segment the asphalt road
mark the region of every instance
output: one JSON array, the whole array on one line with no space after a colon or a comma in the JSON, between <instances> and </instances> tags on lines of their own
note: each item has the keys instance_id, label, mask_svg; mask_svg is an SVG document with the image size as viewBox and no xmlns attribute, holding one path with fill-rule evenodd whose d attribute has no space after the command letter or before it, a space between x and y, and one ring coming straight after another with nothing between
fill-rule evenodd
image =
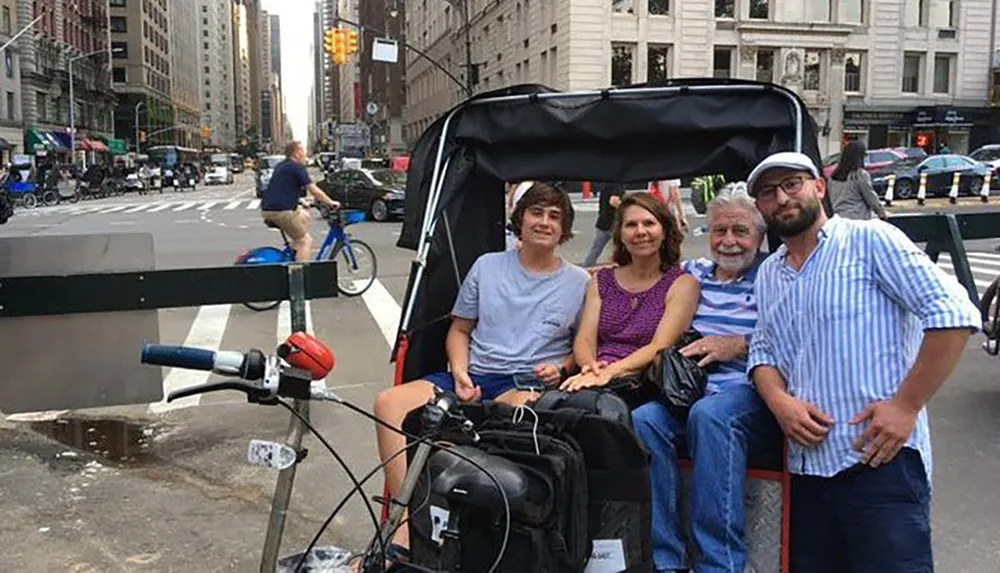
<instances>
[{"instance_id":1,"label":"asphalt road","mask_svg":"<svg viewBox=\"0 0 1000 573\"><path fill-rule=\"evenodd\" d=\"M197 405L166 411L154 404L82 412L56 412L8 417L0 425L0 479L5 484L0 493L0 547L0 570L133 571L189 571L195 562L199 571L256 571L276 473L243 464L247 442L252 438L282 439L289 421L284 411L248 405L231 392L203 397ZM938 571L992 573L1000 559L1000 541L993 533L1000 521L1000 494L995 486L1000 470L1000 367L979 348L981 336L970 341L961 365L930 405L935 453L933 517ZM259 245L277 245L279 236L261 225L248 175L230 187L200 188L194 193L120 197L68 206L21 212L0 229L0 237L142 231L153 234L157 268L228 265L244 250ZM349 401L369 409L376 393L392 383L392 366L387 362L414 253L395 248L400 223L362 223L350 229L376 249L380 270L377 284L363 297L313 301L308 308L311 329L335 351L338 365L325 384ZM287 307L259 314L237 305L159 311L161 340L167 344L190 341L225 349L270 348L289 331ZM303 547L351 483L316 440L308 438L309 457L299 468L284 547L286 553ZM313 408L313 422L361 476L376 463L373 424L336 405ZM358 549L369 539L373 528L362 505L355 500L334 521L324 542ZM100 424L84 424L78 432L56 431L81 415L95 419L131 420L142 444L126 443L119 448L90 446L89 427L97 434L113 433ZM994 240L967 244L980 291L1000 273L1000 255L992 252ZM562 248L562 254L575 263L582 260L592 236L594 204L580 205L575 238ZM83 453L51 439L52 434L83 449L125 450L130 459L117 461ZM684 256L702 256L707 250L706 237L690 235L684 245ZM200 381L165 370L165 380ZM325 229L320 220L312 226L318 241ZM378 478L368 492L380 493ZM113 432L131 435L115 424Z\"/></svg>"}]
</instances>

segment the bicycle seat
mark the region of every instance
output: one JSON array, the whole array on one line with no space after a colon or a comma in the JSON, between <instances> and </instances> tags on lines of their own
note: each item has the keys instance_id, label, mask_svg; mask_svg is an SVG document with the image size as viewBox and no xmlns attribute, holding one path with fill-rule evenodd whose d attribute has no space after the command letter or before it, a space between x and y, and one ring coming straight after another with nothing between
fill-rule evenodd
<instances>
[{"instance_id":1,"label":"bicycle seat","mask_svg":"<svg viewBox=\"0 0 1000 573\"><path fill-rule=\"evenodd\" d=\"M266 227L274 229L279 229L280 231L280 227L272 221L268 220L264 221Z\"/></svg>"},{"instance_id":2,"label":"bicycle seat","mask_svg":"<svg viewBox=\"0 0 1000 573\"><path fill-rule=\"evenodd\" d=\"M503 499L495 484L486 473L468 461L452 452L455 451L468 458L491 473L500 484L507 497L512 516L519 515L531 510L528 500L529 494L529 479L518 465L507 459L490 454L471 446L455 446L450 448L437 451L427 461L432 477L431 492L445 498L452 507L477 508L495 512L503 512L504 508Z\"/></svg>"}]
</instances>

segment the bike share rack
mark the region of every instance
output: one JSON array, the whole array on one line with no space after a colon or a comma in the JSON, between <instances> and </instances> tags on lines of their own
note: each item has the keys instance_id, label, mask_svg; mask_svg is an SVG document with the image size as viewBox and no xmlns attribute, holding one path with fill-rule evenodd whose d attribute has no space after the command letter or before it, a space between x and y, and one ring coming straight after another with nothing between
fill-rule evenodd
<instances>
[{"instance_id":1,"label":"bike share rack","mask_svg":"<svg viewBox=\"0 0 1000 573\"><path fill-rule=\"evenodd\" d=\"M0 318L27 317L51 317L58 315L164 309L261 300L290 300L291 332L306 331L305 301L309 299L337 297L337 262L330 261L301 264L246 266L29 276L0 277ZM276 568L297 466L293 464L288 468L280 471L276 483L261 563L261 573L273 573ZM303 423L291 415L286 444L299 453L304 432ZM309 401L292 400L294 409L308 421L309 417ZM137 364L142 341L136 339L133 353Z\"/></svg>"}]
</instances>

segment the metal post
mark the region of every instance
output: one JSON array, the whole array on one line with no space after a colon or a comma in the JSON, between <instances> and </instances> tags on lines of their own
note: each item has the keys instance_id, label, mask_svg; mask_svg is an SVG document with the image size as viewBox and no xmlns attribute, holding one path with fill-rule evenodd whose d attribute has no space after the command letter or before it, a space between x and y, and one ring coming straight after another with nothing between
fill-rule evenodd
<instances>
[{"instance_id":1,"label":"metal post","mask_svg":"<svg viewBox=\"0 0 1000 573\"><path fill-rule=\"evenodd\" d=\"M474 88L472 80L473 68L471 48L471 31L470 0L465 0L464 4L465 20L465 39L466 61L466 90L470 97L473 92Z\"/></svg>"},{"instance_id":2,"label":"metal post","mask_svg":"<svg viewBox=\"0 0 1000 573\"><path fill-rule=\"evenodd\" d=\"M71 153L71 165L76 165L76 160L75 144L76 142L75 134L74 93L73 68L74 58L71 58L68 63L69 83L69 119L71 143L70 149Z\"/></svg>"},{"instance_id":3,"label":"metal post","mask_svg":"<svg viewBox=\"0 0 1000 573\"><path fill-rule=\"evenodd\" d=\"M260 568L261 573L274 573L279 556L281 542L297 467L296 463L279 473L276 484ZM305 293L305 264L289 264L288 268L291 327L292 332L306 331ZM291 416L286 444L296 452L300 451L304 432L304 428L300 420ZM292 406L305 419L309 420L309 402L305 400L294 400Z\"/></svg>"},{"instance_id":4,"label":"metal post","mask_svg":"<svg viewBox=\"0 0 1000 573\"><path fill-rule=\"evenodd\" d=\"M6 48L12 44L22 35L34 26L38 22L41 20L44 14L37 17L18 32L13 36L5 43L0 47L0 52L3 52Z\"/></svg>"},{"instance_id":5,"label":"metal post","mask_svg":"<svg viewBox=\"0 0 1000 573\"><path fill-rule=\"evenodd\" d=\"M136 149L136 155L139 155L140 151L139 128L139 109L144 105L144 101L140 101L135 105L134 132L135 141Z\"/></svg>"}]
</instances>

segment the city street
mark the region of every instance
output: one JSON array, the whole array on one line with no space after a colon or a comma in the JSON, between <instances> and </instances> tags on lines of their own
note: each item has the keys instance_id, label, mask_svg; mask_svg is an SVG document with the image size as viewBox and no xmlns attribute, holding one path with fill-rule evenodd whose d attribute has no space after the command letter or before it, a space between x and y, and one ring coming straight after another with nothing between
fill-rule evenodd
<instances>
[{"instance_id":1,"label":"city street","mask_svg":"<svg viewBox=\"0 0 1000 573\"><path fill-rule=\"evenodd\" d=\"M100 410L0 417L0 482L0 510L6 517L0 525L0 571L257 571L275 473L244 464L249 439L282 439L289 422L284 410L247 405L237 393L217 393L202 397L198 405L168 410L158 403ZM959 368L930 405L934 446L934 535L938 571L990 573L1000 561L1000 539L993 533L1000 510L1000 491L995 486L1000 470L1000 363L980 350L981 336L971 338ZM251 173L243 173L232 186L200 187L195 192L134 195L19 211L0 231L0 237L128 232L147 232L153 235L157 269L230 265L241 252L256 246L280 245L280 235L261 224ZM391 384L393 368L388 361L414 252L395 248L401 223L365 223L349 228L377 251L379 279L363 297L321 300L307 304L310 329L334 350L338 363L325 384L355 405L369 409L377 392ZM159 311L161 342L177 344L193 341L216 349L271 349L290 332L287 303L269 312L255 312L237 304ZM351 484L315 438L308 437L309 457L300 465L283 547L285 554L302 549ZM377 463L373 423L339 406L323 404L312 409L314 423L360 477ZM323 542L358 549L370 538L373 524L359 501L352 502L334 521ZM992 240L967 242L970 260L980 293L1000 272L1000 256ZM579 263L590 245L597 203L577 202L576 236L561 251L568 260ZM120 422L81 424L113 442L108 457L88 453L89 440L78 441L80 449L60 444L77 440L61 426L79 426L79 417L130 422L127 433ZM690 234L684 245L685 258L707 254L707 236ZM322 220L312 221L317 244L327 229ZM985 208L969 200L965 210L996 209L996 200ZM185 383L203 383L208 377L188 373ZM946 208L946 202L928 201L927 212ZM368 486L369 495L380 493L380 477ZM164 369L165 387L180 374ZM705 223L688 207L693 227ZM939 266L952 273L950 262L943 256ZM135 341L135 356L138 361L141 341ZM899 201L896 212L911 208Z\"/></svg>"}]
</instances>

